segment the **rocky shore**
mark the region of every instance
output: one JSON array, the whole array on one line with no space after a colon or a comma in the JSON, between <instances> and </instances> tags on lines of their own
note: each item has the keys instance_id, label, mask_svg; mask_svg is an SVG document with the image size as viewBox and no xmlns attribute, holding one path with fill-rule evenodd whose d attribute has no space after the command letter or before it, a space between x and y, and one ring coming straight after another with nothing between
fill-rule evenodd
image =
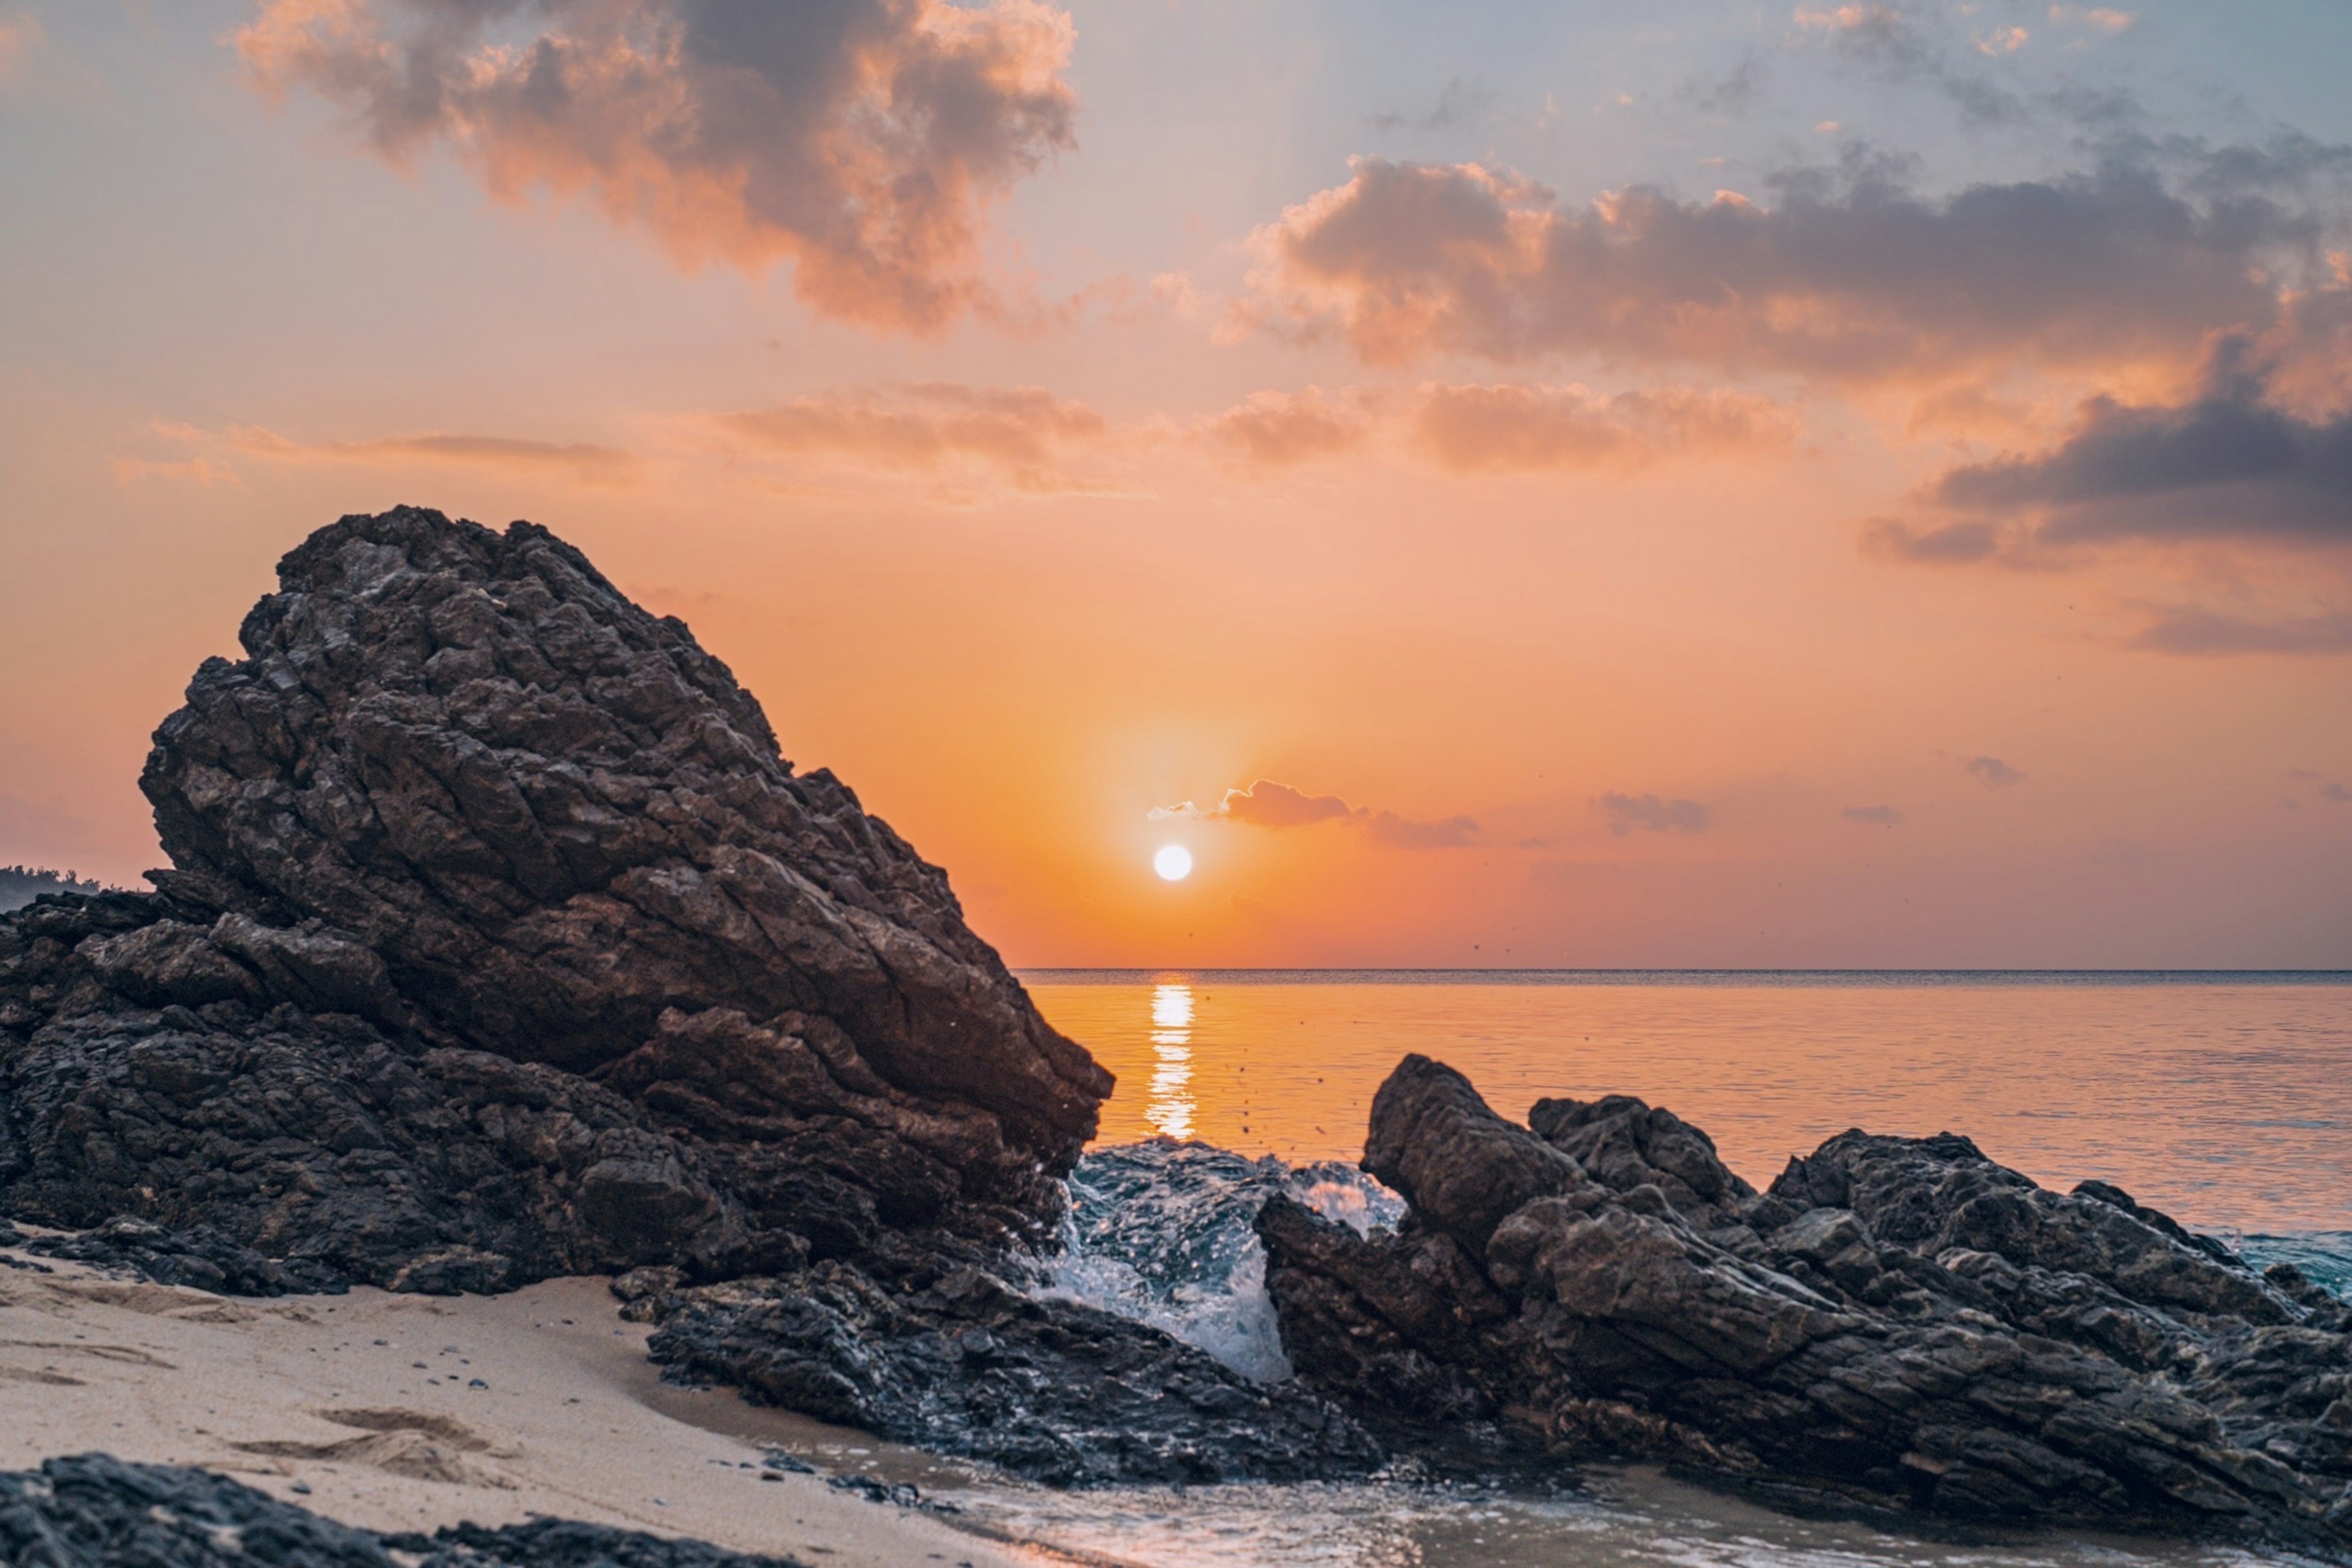
<instances>
[{"instance_id":1,"label":"rocky shore","mask_svg":"<svg viewBox=\"0 0 2352 1568\"><path fill-rule=\"evenodd\" d=\"M1385 1433L1481 1428L1567 1463L1595 1458L1660 1460L1795 1506L1853 1506L1963 1521L2061 1523L2274 1541L2340 1557L2352 1553L2352 1308L2282 1265L2258 1277L2229 1253L2103 1183L2056 1194L1988 1160L1964 1137L1837 1136L1758 1193L1723 1165L1704 1132L1633 1098L1538 1101L1525 1128L1496 1116L1457 1072L1412 1056L1386 1081L1373 1105L1365 1166L1411 1205L1397 1231L1363 1237L1277 1195L1258 1216L1286 1349L1304 1379Z\"/></svg>"},{"instance_id":2,"label":"rocky shore","mask_svg":"<svg viewBox=\"0 0 2352 1568\"><path fill-rule=\"evenodd\" d=\"M799 1559L737 1553L706 1544L566 1520L541 1520L493 1529L463 1523L430 1532L380 1533L343 1525L201 1469L123 1463L101 1453L53 1458L33 1472L0 1472L0 1562L28 1568L102 1568L129 1563L196 1568L807 1568Z\"/></svg>"},{"instance_id":3,"label":"rocky shore","mask_svg":"<svg viewBox=\"0 0 2352 1568\"><path fill-rule=\"evenodd\" d=\"M2236 1536L2352 1560L2352 1309L2285 1267L2263 1274L2108 1185L2049 1194L1958 1138L1836 1137L1758 1193L1723 1165L1704 1132L1636 1100L1543 1100L1517 1126L1442 1064L1409 1057L1374 1101L1364 1167L1409 1204L1401 1227L1360 1234L1276 1191L1255 1221L1292 1378L1261 1383L1156 1328L1035 1289L1037 1268L1110 1078L1044 1020L931 867L827 772L795 773L756 702L678 621L649 616L543 528L490 530L404 508L333 523L291 552L242 628L243 660L208 659L158 733L142 780L172 864L150 892L50 896L0 918L0 1217L47 1229L25 1251L222 1294L507 1292L559 1276L605 1275L668 1375L1065 1486L1341 1479L1426 1463L1553 1474L1591 1460L1657 1460L1790 1506ZM137 1525L139 1504L233 1531L264 1516L226 1484L89 1459L0 1479L0 1527L42 1542ZM282 1562L562 1563L518 1534L396 1542L351 1535ZM206 1526L157 1537L154 1561L200 1563ZM739 1562L614 1549L616 1562Z\"/></svg>"}]
</instances>

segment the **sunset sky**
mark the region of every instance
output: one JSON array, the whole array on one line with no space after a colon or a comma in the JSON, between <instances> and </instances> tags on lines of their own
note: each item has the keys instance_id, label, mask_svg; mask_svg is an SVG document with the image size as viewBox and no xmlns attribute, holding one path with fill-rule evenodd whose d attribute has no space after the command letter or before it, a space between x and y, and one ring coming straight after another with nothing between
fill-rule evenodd
<instances>
[{"instance_id":1,"label":"sunset sky","mask_svg":"<svg viewBox=\"0 0 2352 1568\"><path fill-rule=\"evenodd\" d=\"M1401 5L1339 0L0 0L0 856L131 883L160 857L135 777L152 730L311 528L398 502L551 526L648 606L681 616L764 702L795 764L831 767L950 876L976 927L1019 965L2352 966L2352 7L2338 4ZM1168 843L1195 857L1181 883L1151 870Z\"/></svg>"}]
</instances>

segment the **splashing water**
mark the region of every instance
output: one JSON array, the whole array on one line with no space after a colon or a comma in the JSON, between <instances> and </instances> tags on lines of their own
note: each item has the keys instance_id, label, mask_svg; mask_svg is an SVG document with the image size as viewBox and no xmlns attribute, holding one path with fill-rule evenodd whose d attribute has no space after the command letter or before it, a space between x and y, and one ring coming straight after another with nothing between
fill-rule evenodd
<instances>
[{"instance_id":1,"label":"splashing water","mask_svg":"<svg viewBox=\"0 0 2352 1568\"><path fill-rule=\"evenodd\" d=\"M1362 1233L1400 1220L1404 1205L1397 1195L1352 1167L1328 1162L1296 1169L1271 1156L1255 1160L1205 1144L1160 1139L1094 1151L1083 1159L1066 1181L1069 1198L1058 1255L1041 1260L1038 1295L1080 1302L1156 1326L1253 1379L1276 1382L1291 1374L1265 1281L1265 1257L1253 1227L1257 1210L1278 1192Z\"/></svg>"}]
</instances>

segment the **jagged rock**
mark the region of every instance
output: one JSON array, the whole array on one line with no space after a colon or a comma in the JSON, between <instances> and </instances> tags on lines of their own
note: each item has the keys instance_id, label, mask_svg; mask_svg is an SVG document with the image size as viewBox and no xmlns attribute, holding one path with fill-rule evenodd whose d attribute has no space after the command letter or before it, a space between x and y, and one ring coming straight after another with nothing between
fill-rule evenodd
<instances>
[{"instance_id":1,"label":"jagged rock","mask_svg":"<svg viewBox=\"0 0 2352 1568\"><path fill-rule=\"evenodd\" d=\"M1386 1461L1381 1446L1331 1404L1292 1384L1257 1384L1156 1328L1071 1301L1032 1299L991 1270L984 1253L934 1247L913 1253L885 1247L856 1265L831 1260L790 1275L688 1289L653 1298L651 1354L675 1381L729 1384L751 1398L941 1452L982 1459L1052 1486L1327 1479L1372 1473Z\"/></svg>"},{"instance_id":2,"label":"jagged rock","mask_svg":"<svg viewBox=\"0 0 2352 1568\"><path fill-rule=\"evenodd\" d=\"M740 1554L696 1541L664 1538L573 1521L542 1519L494 1530L466 1523L435 1532L382 1535L339 1523L204 1470L124 1463L101 1453L46 1459L37 1471L0 1472L0 1562L18 1568L806 1568L793 1559Z\"/></svg>"},{"instance_id":3,"label":"jagged rock","mask_svg":"<svg viewBox=\"0 0 2352 1568\"><path fill-rule=\"evenodd\" d=\"M1638 1456L1765 1488L1960 1518L2047 1521L2263 1538L2352 1558L2352 1309L2287 1268L2259 1278L2227 1251L2102 1183L2055 1194L1989 1161L1967 1139L1839 1135L1759 1194L1721 1165L1704 1132L1631 1098L1538 1103L1527 1130L1496 1117L1453 1069L1416 1055L1402 1063L1376 1098L1366 1164L1411 1205L1397 1233L1362 1237L1278 1199L1258 1219L1286 1344L1303 1382L1329 1393L1384 1432L1492 1424L1555 1457Z\"/></svg>"},{"instance_id":4,"label":"jagged rock","mask_svg":"<svg viewBox=\"0 0 2352 1568\"><path fill-rule=\"evenodd\" d=\"M892 1227L1003 1236L1045 1226L1110 1079L1042 1018L992 950L967 929L947 881L827 773L794 773L755 701L678 622L643 612L546 530L519 522L503 534L412 508L322 528L279 564L280 587L246 617L243 661L207 660L157 736L142 780L174 869L155 873L156 893L52 897L0 920L0 1214L82 1231L72 1254L226 1289L318 1289L350 1281L429 1290L506 1289L552 1274L673 1266L707 1279L856 1253Z\"/></svg>"}]
</instances>

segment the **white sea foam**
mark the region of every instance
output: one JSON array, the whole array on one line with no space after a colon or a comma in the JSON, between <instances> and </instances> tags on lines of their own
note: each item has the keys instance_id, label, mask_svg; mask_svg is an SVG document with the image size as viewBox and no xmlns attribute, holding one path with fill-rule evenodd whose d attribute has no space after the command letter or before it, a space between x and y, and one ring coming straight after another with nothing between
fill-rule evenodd
<instances>
[{"instance_id":1,"label":"white sea foam","mask_svg":"<svg viewBox=\"0 0 2352 1568\"><path fill-rule=\"evenodd\" d=\"M1259 1207L1277 1191L1362 1234L1400 1218L1403 1205L1395 1194L1350 1167L1329 1163L1295 1169L1272 1157L1254 1161L1209 1145L1163 1139L1096 1151L1068 1178L1069 1203L1057 1253L1040 1261L1039 1296L1075 1300L1159 1327L1254 1380L1277 1381L1291 1375L1265 1283L1265 1256L1252 1226Z\"/></svg>"}]
</instances>

